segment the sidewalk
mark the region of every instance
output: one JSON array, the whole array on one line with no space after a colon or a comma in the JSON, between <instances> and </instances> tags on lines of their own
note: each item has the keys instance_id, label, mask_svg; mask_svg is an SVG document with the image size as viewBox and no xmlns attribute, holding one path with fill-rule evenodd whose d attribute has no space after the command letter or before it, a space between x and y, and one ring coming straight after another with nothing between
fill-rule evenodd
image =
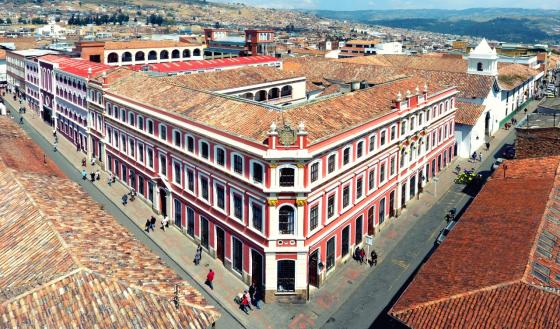
<instances>
[{"instance_id":1,"label":"sidewalk","mask_svg":"<svg viewBox=\"0 0 560 329\"><path fill-rule=\"evenodd\" d=\"M196 281L204 283L209 267L216 271L213 291L202 283L203 288L224 308L247 328L309 328L321 326L328 317L350 298L352 294L375 268L364 265L360 265L351 259L343 266L339 266L320 289L311 290L311 303L297 305L283 304L266 304L263 310L256 310L247 315L240 310L234 300L235 296L248 287L224 267L220 261L212 258L207 254L203 254L201 264L196 267L193 262L196 246L193 241L172 225L165 231L160 229L160 217L155 214L150 206L139 198L123 207L121 197L130 190L118 181L110 187L107 183L108 173L101 171L101 179L93 184L119 207L137 226L143 230L146 219L153 215L158 219L155 232L144 233L152 240L164 249L166 253ZM379 255L379 263L383 262L386 255L398 245L406 234L415 225L415 219L428 211L454 184L455 175L452 170L457 164L464 168L478 168L480 162L472 163L465 159L457 158L440 173L436 196L434 181L428 183L419 199L409 200L407 207L397 219L391 219L375 238L374 248ZM58 150L78 171L82 170L81 161L86 155L78 150L63 136L59 134ZM40 117L28 110L24 116L26 124L30 125L52 144L52 128L42 121ZM511 132L501 129L495 136L489 152L482 151L483 157L495 154L500 143ZM4 99L17 110L20 104L14 104L10 94ZM92 167L88 161L86 169L88 175L93 170L100 169L97 165ZM521 110L515 117L524 116ZM534 104L529 104L532 112Z\"/></svg>"}]
</instances>

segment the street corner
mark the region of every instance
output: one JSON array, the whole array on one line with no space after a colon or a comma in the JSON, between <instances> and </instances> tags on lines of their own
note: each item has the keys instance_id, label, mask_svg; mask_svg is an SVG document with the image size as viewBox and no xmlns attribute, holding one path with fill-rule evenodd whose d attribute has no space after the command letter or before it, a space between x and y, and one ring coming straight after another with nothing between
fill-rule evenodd
<instances>
[{"instance_id":1,"label":"street corner","mask_svg":"<svg viewBox=\"0 0 560 329\"><path fill-rule=\"evenodd\" d=\"M288 325L288 329L299 329L316 328L316 321L317 317L314 313L310 313L306 312L305 313L301 313L293 317Z\"/></svg>"}]
</instances>

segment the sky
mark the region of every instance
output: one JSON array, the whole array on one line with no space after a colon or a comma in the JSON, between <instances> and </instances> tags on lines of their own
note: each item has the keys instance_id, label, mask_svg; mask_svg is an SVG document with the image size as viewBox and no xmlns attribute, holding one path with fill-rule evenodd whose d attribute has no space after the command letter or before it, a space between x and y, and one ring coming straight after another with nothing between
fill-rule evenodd
<instances>
[{"instance_id":1,"label":"sky","mask_svg":"<svg viewBox=\"0 0 560 329\"><path fill-rule=\"evenodd\" d=\"M228 0L212 0L214 1L243 3L254 6L280 8L290 9L294 8L340 10L394 9L427 9L431 8L446 9L459 9L485 7L522 8L556 9L560 8L560 0L518 0L514 1L508 0L425 0L421 1L401 0L236 0L232 1Z\"/></svg>"}]
</instances>

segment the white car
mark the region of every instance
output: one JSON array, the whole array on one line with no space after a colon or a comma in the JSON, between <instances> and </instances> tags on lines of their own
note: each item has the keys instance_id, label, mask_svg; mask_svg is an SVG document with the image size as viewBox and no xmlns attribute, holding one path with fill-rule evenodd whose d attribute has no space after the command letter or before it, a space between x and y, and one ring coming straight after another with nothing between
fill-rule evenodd
<instances>
[{"instance_id":1,"label":"white car","mask_svg":"<svg viewBox=\"0 0 560 329\"><path fill-rule=\"evenodd\" d=\"M495 170L503 163L504 159L502 158L497 158L493 165L492 166L492 170Z\"/></svg>"},{"instance_id":2,"label":"white car","mask_svg":"<svg viewBox=\"0 0 560 329\"><path fill-rule=\"evenodd\" d=\"M446 227L441 230L435 242L438 245L440 245L445 239L448 234L453 228L456 224L458 222L451 220L446 226Z\"/></svg>"}]
</instances>

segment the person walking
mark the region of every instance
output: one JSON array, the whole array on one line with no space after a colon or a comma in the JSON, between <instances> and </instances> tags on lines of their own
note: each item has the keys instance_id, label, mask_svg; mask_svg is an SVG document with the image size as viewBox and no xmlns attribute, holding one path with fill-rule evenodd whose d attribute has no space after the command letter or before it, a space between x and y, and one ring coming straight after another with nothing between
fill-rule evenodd
<instances>
[{"instance_id":1,"label":"person walking","mask_svg":"<svg viewBox=\"0 0 560 329\"><path fill-rule=\"evenodd\" d=\"M161 221L161 228L164 232L165 230L165 228L168 227L168 217L166 216L164 216Z\"/></svg>"},{"instance_id":2,"label":"person walking","mask_svg":"<svg viewBox=\"0 0 560 329\"><path fill-rule=\"evenodd\" d=\"M100 179L100 172L98 168L95 173L95 180L99 181Z\"/></svg>"},{"instance_id":3,"label":"person walking","mask_svg":"<svg viewBox=\"0 0 560 329\"><path fill-rule=\"evenodd\" d=\"M488 142L485 143L486 149L486 151L489 151L490 145L490 143Z\"/></svg>"},{"instance_id":4,"label":"person walking","mask_svg":"<svg viewBox=\"0 0 560 329\"><path fill-rule=\"evenodd\" d=\"M90 173L90 179L92 183L95 182L95 172L92 170Z\"/></svg>"},{"instance_id":5,"label":"person walking","mask_svg":"<svg viewBox=\"0 0 560 329\"><path fill-rule=\"evenodd\" d=\"M374 267L372 266L377 265L377 259L378 257L376 252L374 251L376 250L372 250L371 253L371 258L370 267Z\"/></svg>"},{"instance_id":6,"label":"person walking","mask_svg":"<svg viewBox=\"0 0 560 329\"><path fill-rule=\"evenodd\" d=\"M56 129L53 129L53 137L56 138L57 137L57 133Z\"/></svg>"},{"instance_id":7,"label":"person walking","mask_svg":"<svg viewBox=\"0 0 560 329\"><path fill-rule=\"evenodd\" d=\"M82 169L81 175L82 173L82 179L85 180L87 179L87 173L85 169Z\"/></svg>"},{"instance_id":8,"label":"person walking","mask_svg":"<svg viewBox=\"0 0 560 329\"><path fill-rule=\"evenodd\" d=\"M354 251L354 255L353 256L356 261L359 261L360 253L360 247L358 246L357 245Z\"/></svg>"},{"instance_id":9,"label":"person walking","mask_svg":"<svg viewBox=\"0 0 560 329\"><path fill-rule=\"evenodd\" d=\"M95 157L92 157L91 162L91 166L95 166L96 161Z\"/></svg>"},{"instance_id":10,"label":"person walking","mask_svg":"<svg viewBox=\"0 0 560 329\"><path fill-rule=\"evenodd\" d=\"M250 287L249 288L249 294L251 302L251 304L256 306L257 299L256 298L256 293L257 291L255 282L252 282Z\"/></svg>"},{"instance_id":11,"label":"person walking","mask_svg":"<svg viewBox=\"0 0 560 329\"><path fill-rule=\"evenodd\" d=\"M150 227L153 232L155 229L156 222L156 218L153 216L151 216L150 223Z\"/></svg>"},{"instance_id":12,"label":"person walking","mask_svg":"<svg viewBox=\"0 0 560 329\"><path fill-rule=\"evenodd\" d=\"M207 275L206 282L205 282L213 291L213 281L215 277L215 272L211 269L210 269Z\"/></svg>"},{"instance_id":13,"label":"person walking","mask_svg":"<svg viewBox=\"0 0 560 329\"><path fill-rule=\"evenodd\" d=\"M53 144L53 152L57 152L57 141L56 138Z\"/></svg>"},{"instance_id":14,"label":"person walking","mask_svg":"<svg viewBox=\"0 0 560 329\"><path fill-rule=\"evenodd\" d=\"M248 304L247 302L247 306L251 311L253 310L250 303L249 302L251 299L250 293L246 290L244 290L243 297L247 300Z\"/></svg>"},{"instance_id":15,"label":"person walking","mask_svg":"<svg viewBox=\"0 0 560 329\"><path fill-rule=\"evenodd\" d=\"M478 154L478 161L481 162L482 162L482 154L480 151Z\"/></svg>"},{"instance_id":16,"label":"person walking","mask_svg":"<svg viewBox=\"0 0 560 329\"><path fill-rule=\"evenodd\" d=\"M364 249L362 247L360 250L360 260L359 258L360 264L363 264L364 263L366 254Z\"/></svg>"},{"instance_id":17,"label":"person walking","mask_svg":"<svg viewBox=\"0 0 560 329\"><path fill-rule=\"evenodd\" d=\"M110 173L107 180L108 185L111 186L111 185L113 181L113 175L114 174Z\"/></svg>"},{"instance_id":18,"label":"person walking","mask_svg":"<svg viewBox=\"0 0 560 329\"><path fill-rule=\"evenodd\" d=\"M86 158L83 158L82 161L82 167L86 167Z\"/></svg>"},{"instance_id":19,"label":"person walking","mask_svg":"<svg viewBox=\"0 0 560 329\"><path fill-rule=\"evenodd\" d=\"M122 202L123 206L126 206L128 201L128 195L126 194L124 194L121 199L122 199Z\"/></svg>"},{"instance_id":20,"label":"person walking","mask_svg":"<svg viewBox=\"0 0 560 329\"><path fill-rule=\"evenodd\" d=\"M145 226L145 231L149 233L150 227L151 225L151 221L149 217L146 221Z\"/></svg>"},{"instance_id":21,"label":"person walking","mask_svg":"<svg viewBox=\"0 0 560 329\"><path fill-rule=\"evenodd\" d=\"M249 307L250 309L249 301L246 295L244 293L241 299L240 307L242 311L246 313L247 315L249 314L248 309Z\"/></svg>"},{"instance_id":22,"label":"person walking","mask_svg":"<svg viewBox=\"0 0 560 329\"><path fill-rule=\"evenodd\" d=\"M201 245L199 244L195 253L194 261L195 265L199 265L200 261L201 261L202 249Z\"/></svg>"}]
</instances>

